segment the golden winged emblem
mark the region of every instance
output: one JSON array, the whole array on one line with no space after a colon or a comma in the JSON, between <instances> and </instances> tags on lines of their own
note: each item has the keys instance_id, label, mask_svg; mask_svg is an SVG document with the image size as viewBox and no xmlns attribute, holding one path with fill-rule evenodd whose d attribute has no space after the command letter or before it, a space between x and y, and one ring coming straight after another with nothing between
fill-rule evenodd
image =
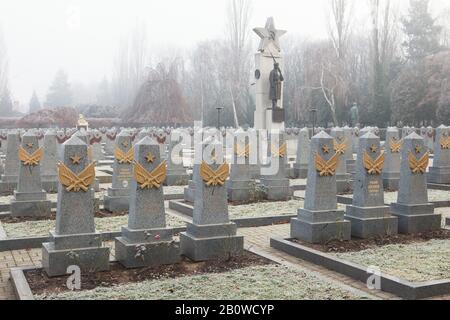
<instances>
[{"instance_id":1,"label":"golden winged emblem","mask_svg":"<svg viewBox=\"0 0 450 320\"><path fill-rule=\"evenodd\" d=\"M448 137L442 136L440 140L441 149L444 150L446 150L450 148L450 136Z\"/></svg>"},{"instance_id":2,"label":"golden winged emblem","mask_svg":"<svg viewBox=\"0 0 450 320\"><path fill-rule=\"evenodd\" d=\"M315 166L321 177L328 176L332 176L335 174L338 164L339 154L336 152L328 161L324 160L318 153L315 156Z\"/></svg>"},{"instance_id":3,"label":"golden winged emblem","mask_svg":"<svg viewBox=\"0 0 450 320\"><path fill-rule=\"evenodd\" d=\"M85 168L80 174L76 174L65 165L62 163L58 163L58 172L59 180L64 187L65 185L67 192L78 192L81 190L87 192L95 179L95 162L93 162Z\"/></svg>"},{"instance_id":4,"label":"golden winged emblem","mask_svg":"<svg viewBox=\"0 0 450 320\"><path fill-rule=\"evenodd\" d=\"M333 145L335 152L336 152L340 155L342 155L346 153L347 147L346 143L347 139L346 139L341 143L340 144L337 140L333 140Z\"/></svg>"},{"instance_id":5,"label":"golden winged emblem","mask_svg":"<svg viewBox=\"0 0 450 320\"><path fill-rule=\"evenodd\" d=\"M285 142L278 150L272 143L271 148L271 153L273 157L285 158L287 150L287 145Z\"/></svg>"},{"instance_id":6,"label":"golden winged emblem","mask_svg":"<svg viewBox=\"0 0 450 320\"><path fill-rule=\"evenodd\" d=\"M426 171L429 161L429 152L425 153L422 158L418 159L414 156L412 152L409 152L408 157L409 166L413 174L424 174Z\"/></svg>"},{"instance_id":7,"label":"golden winged emblem","mask_svg":"<svg viewBox=\"0 0 450 320\"><path fill-rule=\"evenodd\" d=\"M222 186L226 183L225 182L229 175L229 165L225 162L224 164L220 165L218 169L217 170L213 170L207 163L203 161L200 168L200 174L203 180L206 184L208 186Z\"/></svg>"},{"instance_id":8,"label":"golden winged emblem","mask_svg":"<svg viewBox=\"0 0 450 320\"><path fill-rule=\"evenodd\" d=\"M403 142L402 140L397 141L394 139L392 139L389 145L392 154L393 153L399 153L401 149Z\"/></svg>"},{"instance_id":9,"label":"golden winged emblem","mask_svg":"<svg viewBox=\"0 0 450 320\"><path fill-rule=\"evenodd\" d=\"M236 155L236 156L241 157L249 158L250 152L250 145L248 144L244 146L246 147L241 147L240 145L236 143L234 147L234 151Z\"/></svg>"},{"instance_id":10,"label":"golden winged emblem","mask_svg":"<svg viewBox=\"0 0 450 320\"><path fill-rule=\"evenodd\" d=\"M44 151L42 147L38 149L30 155L24 148L20 146L18 152L19 159L23 162L23 165L28 166L38 166L44 154Z\"/></svg>"},{"instance_id":11,"label":"golden winged emblem","mask_svg":"<svg viewBox=\"0 0 450 320\"><path fill-rule=\"evenodd\" d=\"M377 175L381 174L382 171L384 166L385 156L384 152L381 152L379 156L374 160L370 156L366 151L363 156L363 161L364 167L367 171L369 175Z\"/></svg>"},{"instance_id":12,"label":"golden winged emblem","mask_svg":"<svg viewBox=\"0 0 450 320\"><path fill-rule=\"evenodd\" d=\"M126 153L121 150L120 148L116 148L114 152L114 155L120 164L130 164L133 162L134 158L134 148L132 148L127 152Z\"/></svg>"},{"instance_id":13,"label":"golden winged emblem","mask_svg":"<svg viewBox=\"0 0 450 320\"><path fill-rule=\"evenodd\" d=\"M134 176L139 185L141 189L145 189L160 188L165 179L166 179L167 171L166 161L162 161L151 173L140 164L134 161Z\"/></svg>"}]
</instances>

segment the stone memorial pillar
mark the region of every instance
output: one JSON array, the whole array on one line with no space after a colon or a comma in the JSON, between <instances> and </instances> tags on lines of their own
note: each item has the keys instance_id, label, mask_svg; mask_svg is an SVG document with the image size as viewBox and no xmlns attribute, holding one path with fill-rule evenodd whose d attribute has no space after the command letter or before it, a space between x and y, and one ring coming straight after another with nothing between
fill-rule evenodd
<instances>
[{"instance_id":1,"label":"stone memorial pillar","mask_svg":"<svg viewBox=\"0 0 450 320\"><path fill-rule=\"evenodd\" d=\"M166 161L161 161L159 143L146 136L134 145L134 178L131 183L130 207L128 219L128 226L122 228L122 236L115 239L115 253L116 259L127 268L132 268L177 263L180 258L180 252L179 245L173 241L173 230L166 227L166 219L164 203L163 184L166 177L167 169Z\"/></svg>"},{"instance_id":2,"label":"stone memorial pillar","mask_svg":"<svg viewBox=\"0 0 450 320\"><path fill-rule=\"evenodd\" d=\"M94 192L92 188L95 176L95 165L88 160L87 149L88 145L75 136L63 144L62 155L62 162L58 166L58 173L59 179L56 222L56 229L50 233L50 241L42 244L42 265L49 277L66 275L67 267L73 265L78 266L83 272L93 272L109 270L109 248L102 246L101 234L95 231L94 212Z\"/></svg>"},{"instance_id":3,"label":"stone memorial pillar","mask_svg":"<svg viewBox=\"0 0 450 320\"><path fill-rule=\"evenodd\" d=\"M388 190L393 191L397 191L398 189L400 174L400 166L401 160L400 158L403 141L400 138L399 132L398 128L394 127L388 127L386 133L386 138L384 147L385 151L385 159L384 168L382 173L383 181L383 186Z\"/></svg>"},{"instance_id":4,"label":"stone memorial pillar","mask_svg":"<svg viewBox=\"0 0 450 320\"><path fill-rule=\"evenodd\" d=\"M350 191L352 188L350 184L350 177L347 173L347 159L346 154L348 146L344 134L344 130L341 128L333 128L331 131L331 135L334 139L333 144L334 145L333 149L339 156L338 166L337 167L335 176L336 176L337 193L342 194Z\"/></svg>"},{"instance_id":5,"label":"stone memorial pillar","mask_svg":"<svg viewBox=\"0 0 450 320\"><path fill-rule=\"evenodd\" d=\"M241 254L243 250L243 237L235 235L237 228L235 223L230 222L228 212L227 190L225 184L229 174L229 165L224 161L223 152L223 145L218 140L214 139L206 139L202 144L201 149L208 155L202 158L201 164L195 164L193 178L195 182L195 197L192 223L187 223L187 228L186 232L180 234L180 244L182 254L195 261L201 261L217 259L226 259L232 256ZM216 150L212 157L212 149Z\"/></svg>"},{"instance_id":6,"label":"stone memorial pillar","mask_svg":"<svg viewBox=\"0 0 450 320\"><path fill-rule=\"evenodd\" d=\"M92 149L92 156L94 161L101 161L105 159L105 155L103 154L102 147L102 135L100 131L96 130L92 130L92 133L90 137L90 145Z\"/></svg>"},{"instance_id":7,"label":"stone memorial pillar","mask_svg":"<svg viewBox=\"0 0 450 320\"><path fill-rule=\"evenodd\" d=\"M308 165L310 153L310 146L309 131L306 127L300 130L298 137L297 154L296 161L294 165L294 174L296 178L303 179L307 178L308 169Z\"/></svg>"},{"instance_id":8,"label":"stone memorial pillar","mask_svg":"<svg viewBox=\"0 0 450 320\"><path fill-rule=\"evenodd\" d=\"M436 136L435 141L434 152L433 165L429 169L428 180L430 183L443 184L450 184L450 127L446 127L442 125L436 129Z\"/></svg>"},{"instance_id":9,"label":"stone memorial pillar","mask_svg":"<svg viewBox=\"0 0 450 320\"><path fill-rule=\"evenodd\" d=\"M8 132L7 138L6 155L4 166L4 172L1 178L1 186L0 191L5 192L12 192L16 188L19 174L19 169L20 163L18 154L18 150L20 146L20 136L18 132L14 130L15 131Z\"/></svg>"},{"instance_id":10,"label":"stone memorial pillar","mask_svg":"<svg viewBox=\"0 0 450 320\"><path fill-rule=\"evenodd\" d=\"M41 168L41 176L43 188L45 190L48 192L57 192L58 181L57 178L57 163L58 159L56 133L54 129L48 129L44 136L43 144L44 154L42 163Z\"/></svg>"},{"instance_id":11,"label":"stone memorial pillar","mask_svg":"<svg viewBox=\"0 0 450 320\"><path fill-rule=\"evenodd\" d=\"M333 138L322 131L311 139L311 151L308 172L308 182L306 187L305 202L304 208L298 210L298 217L291 220L291 237L311 243L323 244L333 240L350 240L351 226L349 221L344 220L344 212L337 209L336 184L336 179L335 175L339 159L339 155L333 151Z\"/></svg>"},{"instance_id":12,"label":"stone memorial pillar","mask_svg":"<svg viewBox=\"0 0 450 320\"><path fill-rule=\"evenodd\" d=\"M407 234L411 234L435 230L439 230L441 226L441 214L434 214L434 208L433 204L428 203L426 172L429 160L429 154L424 144L423 138L413 133L403 139L403 146L401 156L402 159L401 164L399 189L397 202L391 204L391 211L393 215L397 216L399 221L398 228L399 233Z\"/></svg>"},{"instance_id":13,"label":"stone memorial pillar","mask_svg":"<svg viewBox=\"0 0 450 320\"><path fill-rule=\"evenodd\" d=\"M51 216L51 202L47 198L46 192L42 188L40 169L42 159L45 151L41 148L40 149L36 133L29 131L22 136L22 144L17 150L20 162L19 171L19 176L17 188L14 192L14 197L11 201L11 216L16 217L23 217L25 216L34 217Z\"/></svg>"},{"instance_id":14,"label":"stone memorial pillar","mask_svg":"<svg viewBox=\"0 0 450 320\"><path fill-rule=\"evenodd\" d=\"M284 132L280 132L276 134L272 133L269 145L270 158L269 156L270 165L268 165L273 167L275 171L273 174L261 174L261 183L264 187L266 191L266 199L272 201L286 201L290 199L291 193L290 184L286 174L287 152L287 144L284 138Z\"/></svg>"},{"instance_id":15,"label":"stone memorial pillar","mask_svg":"<svg viewBox=\"0 0 450 320\"><path fill-rule=\"evenodd\" d=\"M114 153L115 157L113 166L112 187L107 189L107 194L104 198L104 205L105 209L111 212L119 212L128 211L129 207L130 184L132 180L132 165L134 158L134 151L132 145L131 132L127 130L123 130L116 136L116 145Z\"/></svg>"},{"instance_id":16,"label":"stone memorial pillar","mask_svg":"<svg viewBox=\"0 0 450 320\"><path fill-rule=\"evenodd\" d=\"M352 236L359 238L368 238L376 236L383 236L397 234L398 225L398 221L396 217L392 217L390 213L390 207L384 205L384 193L382 177L382 173L385 159L385 155L380 146L380 138L370 132L360 138L359 145L360 149L357 156L355 177L353 191L353 200L352 205L347 206L345 218L351 222Z\"/></svg>"}]
</instances>

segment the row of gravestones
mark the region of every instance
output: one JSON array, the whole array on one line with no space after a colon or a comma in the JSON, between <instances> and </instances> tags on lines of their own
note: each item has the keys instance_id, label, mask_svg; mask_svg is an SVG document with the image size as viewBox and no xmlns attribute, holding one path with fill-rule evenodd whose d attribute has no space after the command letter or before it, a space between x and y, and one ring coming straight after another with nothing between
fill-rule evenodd
<instances>
[{"instance_id":1,"label":"row of gravestones","mask_svg":"<svg viewBox=\"0 0 450 320\"><path fill-rule=\"evenodd\" d=\"M236 235L236 225L229 220L225 181L228 175L228 165L214 160L209 164L203 162L194 166L194 179L196 183L193 222L187 224L187 231L181 234L179 243L174 241L173 230L166 227L162 183L167 173L166 160L162 159L159 144L147 136L134 145L132 154L120 154L114 166L125 165L120 162L132 158L133 173L130 184L128 225L123 227L121 236L115 239L115 255L118 261L128 268L176 263L184 255L195 261L224 258L240 254L243 249L243 237ZM95 231L92 182L96 174L87 156L87 144L74 135L63 146L63 161L59 168L59 178L58 201L55 230L51 234L51 240L42 245L42 266L49 276L65 275L68 267L75 265L86 271L100 271L109 269L109 248L103 247L100 233ZM126 132L118 134L116 146L127 144L130 135ZM219 144L216 140L209 140L201 144L202 149ZM218 171L223 173L218 177L207 173Z\"/></svg>"},{"instance_id":2,"label":"row of gravestones","mask_svg":"<svg viewBox=\"0 0 450 320\"><path fill-rule=\"evenodd\" d=\"M381 149L380 138L370 131L360 137L355 168L355 172L353 188L353 202L343 211L337 209L337 175L339 164L343 159L336 150L336 142L331 135L322 132L313 137L311 141L307 183L304 208L299 210L297 218L291 220L291 238L313 243L326 243L332 240L348 240L352 237L363 238L392 235L398 232L408 234L437 230L441 228L441 215L434 213L434 206L428 203L426 172L429 160L429 152L424 143L424 139L414 132L402 139L398 200L390 206L386 206L384 202L383 172L387 154ZM450 150L439 145L439 150L444 154L442 158L448 159ZM449 128L441 128L443 135L448 137ZM448 161L446 167L450 168Z\"/></svg>"}]
</instances>

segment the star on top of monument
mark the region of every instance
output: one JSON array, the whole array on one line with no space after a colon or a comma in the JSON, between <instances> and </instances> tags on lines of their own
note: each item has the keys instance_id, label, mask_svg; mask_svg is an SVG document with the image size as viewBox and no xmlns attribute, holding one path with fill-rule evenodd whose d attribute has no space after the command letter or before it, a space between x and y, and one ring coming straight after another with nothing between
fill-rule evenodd
<instances>
[{"instance_id":1,"label":"star on top of monument","mask_svg":"<svg viewBox=\"0 0 450 320\"><path fill-rule=\"evenodd\" d=\"M32 147L33 149L34 144L32 143L27 143L26 146L31 149Z\"/></svg>"},{"instance_id":2,"label":"star on top of monument","mask_svg":"<svg viewBox=\"0 0 450 320\"><path fill-rule=\"evenodd\" d=\"M261 39L258 51L264 52L268 47L271 43L279 51L281 51L279 40L280 37L284 35L288 31L282 30L276 30L273 17L267 19L266 24L264 28L254 28L253 30Z\"/></svg>"},{"instance_id":3,"label":"star on top of monument","mask_svg":"<svg viewBox=\"0 0 450 320\"><path fill-rule=\"evenodd\" d=\"M415 148L415 150L416 154L420 154L422 150L421 146L420 145L416 145Z\"/></svg>"},{"instance_id":4,"label":"star on top of monument","mask_svg":"<svg viewBox=\"0 0 450 320\"><path fill-rule=\"evenodd\" d=\"M128 140L124 140L122 143L122 146L126 148L130 145L129 144Z\"/></svg>"},{"instance_id":5,"label":"star on top of monument","mask_svg":"<svg viewBox=\"0 0 450 320\"><path fill-rule=\"evenodd\" d=\"M71 160L73 164L80 164L82 158L78 155L76 153L74 156L70 157Z\"/></svg>"}]
</instances>

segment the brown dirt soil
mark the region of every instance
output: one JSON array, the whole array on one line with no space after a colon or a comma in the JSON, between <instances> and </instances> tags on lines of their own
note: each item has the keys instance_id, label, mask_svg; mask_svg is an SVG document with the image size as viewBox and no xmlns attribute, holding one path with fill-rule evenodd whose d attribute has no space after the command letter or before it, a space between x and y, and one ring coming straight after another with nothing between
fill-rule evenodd
<instances>
[{"instance_id":1,"label":"brown dirt soil","mask_svg":"<svg viewBox=\"0 0 450 320\"><path fill-rule=\"evenodd\" d=\"M82 279L81 287L85 290L90 290L99 286L108 287L121 284L139 282L146 280L165 278L174 278L211 273L220 273L251 266L255 266L272 264L274 262L249 252L245 250L243 255L225 260L218 260L202 262L195 262L183 257L180 263L169 265L154 267L150 267L135 269L126 269L120 264L116 262L110 264L110 270L105 272L89 273L82 274L81 281ZM25 275L33 294L44 294L59 293L68 291L66 284L67 276L49 278L44 271L41 269L36 271L27 271Z\"/></svg>"},{"instance_id":2,"label":"brown dirt soil","mask_svg":"<svg viewBox=\"0 0 450 320\"><path fill-rule=\"evenodd\" d=\"M18 223L30 221L56 220L56 213L54 212L53 211L50 217L6 217L0 218L1 223ZM128 215L128 211L122 212L112 213L108 211L104 210L100 210L97 212L95 212L95 218L105 218Z\"/></svg>"},{"instance_id":3,"label":"brown dirt soil","mask_svg":"<svg viewBox=\"0 0 450 320\"><path fill-rule=\"evenodd\" d=\"M334 240L322 245L311 244L295 239L291 240L294 242L307 247L323 252L343 253L348 252L356 252L380 246L395 244L408 244L428 241L434 239L439 239L441 240L450 239L450 230L440 229L442 230L410 235L405 235L401 234L390 236L380 237L376 237L369 239L353 239L349 241L344 241Z\"/></svg>"}]
</instances>

